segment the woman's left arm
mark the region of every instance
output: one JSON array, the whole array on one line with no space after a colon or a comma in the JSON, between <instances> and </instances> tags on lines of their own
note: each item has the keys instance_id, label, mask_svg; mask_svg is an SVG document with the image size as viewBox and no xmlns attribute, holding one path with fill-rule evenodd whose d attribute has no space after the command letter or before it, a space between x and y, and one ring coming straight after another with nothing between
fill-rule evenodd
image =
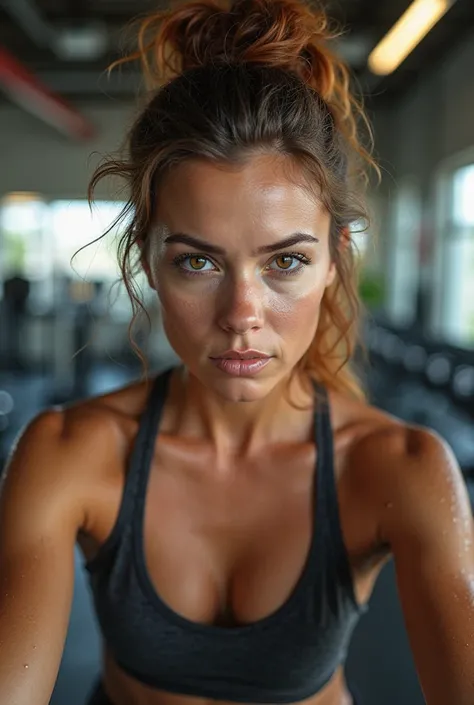
<instances>
[{"instance_id":1,"label":"woman's left arm","mask_svg":"<svg viewBox=\"0 0 474 705\"><path fill-rule=\"evenodd\" d=\"M396 570L398 592L419 678L427 705L474 705L474 535L471 508L464 480L451 448L436 432L420 427L403 427L403 440L391 446L395 451L384 454L382 470L384 490L383 512L379 522L381 538L392 548Z\"/></svg>"}]
</instances>

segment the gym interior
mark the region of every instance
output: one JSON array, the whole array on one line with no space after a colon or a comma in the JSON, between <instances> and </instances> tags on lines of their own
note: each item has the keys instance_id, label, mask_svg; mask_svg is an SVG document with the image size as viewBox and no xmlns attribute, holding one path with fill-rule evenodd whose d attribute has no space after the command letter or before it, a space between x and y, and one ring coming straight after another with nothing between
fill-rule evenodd
<instances>
[{"instance_id":1,"label":"gym interior","mask_svg":"<svg viewBox=\"0 0 474 705\"><path fill-rule=\"evenodd\" d=\"M88 204L87 187L93 170L103 156L118 150L143 98L142 80L133 66L107 74L107 66L127 49L127 26L134 17L156 7L159 0L0 0L0 472L21 430L44 408L108 392L140 377L143 368L128 339L132 308L118 269L116 251L121 225L112 226L123 205L123 195L101 183L92 209ZM384 63L379 50L383 42L417 4L429 11L430 1L327 0L328 13L346 29L337 40L337 51L348 62L362 94L374 130L375 154L381 169L381 182L370 184L369 199L372 217L368 229L354 228L353 237L363 261L359 292L364 305L363 338L368 354L363 369L372 404L402 419L434 429L450 443L460 465L470 497L474 503L474 82L474 1L432 2L444 8L396 64ZM360 621L350 648L347 673L357 685L366 705L422 705L423 701L397 595L393 563L389 561L378 579L367 614ZM77 550L74 598L66 644L51 705L82 705L99 670L100 643L81 557ZM177 359L164 333L155 293L142 287L148 317L139 315L132 333L155 373L168 367Z\"/></svg>"}]
</instances>

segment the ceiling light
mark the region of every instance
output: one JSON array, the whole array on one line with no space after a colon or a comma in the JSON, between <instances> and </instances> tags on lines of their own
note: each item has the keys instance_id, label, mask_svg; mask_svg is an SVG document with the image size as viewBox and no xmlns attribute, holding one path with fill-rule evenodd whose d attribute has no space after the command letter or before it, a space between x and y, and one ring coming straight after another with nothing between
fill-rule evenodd
<instances>
[{"instance_id":1,"label":"ceiling light","mask_svg":"<svg viewBox=\"0 0 474 705\"><path fill-rule=\"evenodd\" d=\"M371 71L378 75L387 75L393 72L405 59L438 22L450 8L455 0L415 0L388 33L375 48L369 56L368 64Z\"/></svg>"},{"instance_id":2,"label":"ceiling light","mask_svg":"<svg viewBox=\"0 0 474 705\"><path fill-rule=\"evenodd\" d=\"M106 26L100 23L83 26L75 26L65 27L58 29L53 48L59 58L65 61L93 61L103 56L107 50L109 41Z\"/></svg>"}]
</instances>

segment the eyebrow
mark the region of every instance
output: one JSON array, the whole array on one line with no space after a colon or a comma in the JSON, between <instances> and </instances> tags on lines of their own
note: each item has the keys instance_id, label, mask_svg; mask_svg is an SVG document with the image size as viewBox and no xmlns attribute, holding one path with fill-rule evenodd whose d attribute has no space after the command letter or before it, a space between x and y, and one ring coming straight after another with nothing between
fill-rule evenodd
<instances>
[{"instance_id":1,"label":"eyebrow","mask_svg":"<svg viewBox=\"0 0 474 705\"><path fill-rule=\"evenodd\" d=\"M180 243L203 250L210 253L218 255L226 255L225 249L210 243L205 242L199 238L180 232L175 232L166 237L164 242L167 244ZM319 239L311 235L304 233L297 232L284 239L274 243L257 248L254 254L266 254L304 242L312 244L319 242Z\"/></svg>"}]
</instances>

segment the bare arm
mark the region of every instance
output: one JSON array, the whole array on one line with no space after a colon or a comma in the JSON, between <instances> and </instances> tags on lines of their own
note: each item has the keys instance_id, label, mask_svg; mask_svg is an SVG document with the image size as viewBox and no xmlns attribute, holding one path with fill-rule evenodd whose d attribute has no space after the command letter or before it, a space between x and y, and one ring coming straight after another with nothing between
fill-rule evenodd
<instances>
[{"instance_id":1,"label":"bare arm","mask_svg":"<svg viewBox=\"0 0 474 705\"><path fill-rule=\"evenodd\" d=\"M384 509L380 524L382 538L391 546L394 556L399 594L409 638L423 692L428 705L472 705L474 701L474 534L470 503L459 467L451 449L445 441L434 432L418 429L406 429L398 438L398 446L385 453L383 466L378 468L384 477Z\"/></svg>"},{"instance_id":2,"label":"bare arm","mask_svg":"<svg viewBox=\"0 0 474 705\"><path fill-rule=\"evenodd\" d=\"M74 469L74 443L64 435L64 414L58 411L47 411L33 421L23 434L9 460L0 495L0 702L14 705L47 705L53 690L62 654L71 606L74 577L74 547L77 533L84 520L84 511Z\"/></svg>"}]
</instances>

